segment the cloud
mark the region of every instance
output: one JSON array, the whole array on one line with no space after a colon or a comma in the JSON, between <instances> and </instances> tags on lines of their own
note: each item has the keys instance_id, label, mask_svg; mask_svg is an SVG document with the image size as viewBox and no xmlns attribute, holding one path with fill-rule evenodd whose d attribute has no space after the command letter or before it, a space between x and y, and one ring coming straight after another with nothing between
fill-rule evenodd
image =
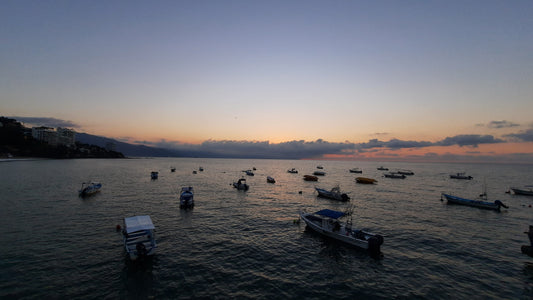
<instances>
[{"instance_id":1,"label":"cloud","mask_svg":"<svg viewBox=\"0 0 533 300\"><path fill-rule=\"evenodd\" d=\"M522 131L519 133L511 134L507 134L503 136L517 141L528 142L533 142L533 128L530 128L530 129L523 131Z\"/></svg>"},{"instance_id":2,"label":"cloud","mask_svg":"<svg viewBox=\"0 0 533 300\"><path fill-rule=\"evenodd\" d=\"M447 137L441 141L435 143L432 145L439 146L450 146L454 145L465 146L471 146L476 147L480 144L486 144L503 143L506 141L499 139L495 138L491 135L477 135L471 134L473 135L459 135L452 137Z\"/></svg>"},{"instance_id":3,"label":"cloud","mask_svg":"<svg viewBox=\"0 0 533 300\"><path fill-rule=\"evenodd\" d=\"M514 123L504 120L501 121L491 121L486 127L499 129L501 128L505 128L521 126L518 124Z\"/></svg>"},{"instance_id":4,"label":"cloud","mask_svg":"<svg viewBox=\"0 0 533 300\"><path fill-rule=\"evenodd\" d=\"M14 117L9 117L15 119L20 122L38 126L55 127L53 128L61 127L76 128L80 128L81 126L71 121L67 120L63 120L55 118L41 117L28 117L12 116Z\"/></svg>"}]
</instances>

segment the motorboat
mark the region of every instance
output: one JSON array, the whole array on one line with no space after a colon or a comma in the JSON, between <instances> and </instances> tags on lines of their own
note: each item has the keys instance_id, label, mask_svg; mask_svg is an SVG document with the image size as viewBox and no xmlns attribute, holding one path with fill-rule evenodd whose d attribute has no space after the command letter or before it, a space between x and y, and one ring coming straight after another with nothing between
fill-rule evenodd
<instances>
[{"instance_id":1,"label":"motorboat","mask_svg":"<svg viewBox=\"0 0 533 300\"><path fill-rule=\"evenodd\" d=\"M194 207L194 198L193 187L188 186L190 187L182 187L180 195L180 208L190 208Z\"/></svg>"},{"instance_id":2,"label":"motorboat","mask_svg":"<svg viewBox=\"0 0 533 300\"><path fill-rule=\"evenodd\" d=\"M471 176L467 176L464 172L462 173L451 174L450 177L452 179L463 179L470 180L474 178Z\"/></svg>"},{"instance_id":3,"label":"motorboat","mask_svg":"<svg viewBox=\"0 0 533 300\"><path fill-rule=\"evenodd\" d=\"M509 208L499 200L495 200L494 202L490 202L486 201L486 194L481 194L485 196L480 200L475 200L463 198L456 196L450 195L442 192L441 196L441 200L447 200L447 204L455 204L464 205L481 208L485 209L489 209L499 211L501 207Z\"/></svg>"},{"instance_id":4,"label":"motorboat","mask_svg":"<svg viewBox=\"0 0 533 300\"><path fill-rule=\"evenodd\" d=\"M398 170L397 173L405 175L414 175L414 172L410 170Z\"/></svg>"},{"instance_id":5,"label":"motorboat","mask_svg":"<svg viewBox=\"0 0 533 300\"><path fill-rule=\"evenodd\" d=\"M374 255L380 255L381 253L380 248L384 241L383 236L360 229L353 229L351 220L344 222L339 221L340 218L348 215L342 212L326 209L324 209L313 213L301 212L300 217L307 225L311 229L323 235L348 244L367 250Z\"/></svg>"},{"instance_id":6,"label":"motorboat","mask_svg":"<svg viewBox=\"0 0 533 300\"><path fill-rule=\"evenodd\" d=\"M156 171L152 171L151 174L151 179L158 179L158 172Z\"/></svg>"},{"instance_id":7,"label":"motorboat","mask_svg":"<svg viewBox=\"0 0 533 300\"><path fill-rule=\"evenodd\" d=\"M246 179L242 178L235 182L233 183L233 187L238 189L239 190L243 190L245 191L249 189L249 185L247 184L246 183Z\"/></svg>"},{"instance_id":8,"label":"motorboat","mask_svg":"<svg viewBox=\"0 0 533 300\"><path fill-rule=\"evenodd\" d=\"M306 181L318 181L318 177L311 175L304 175L303 178Z\"/></svg>"},{"instance_id":9,"label":"motorboat","mask_svg":"<svg viewBox=\"0 0 533 300\"><path fill-rule=\"evenodd\" d=\"M176 170L176 168L175 167L171 167L170 171L171 169L171 172L175 172Z\"/></svg>"},{"instance_id":10,"label":"motorboat","mask_svg":"<svg viewBox=\"0 0 533 300\"><path fill-rule=\"evenodd\" d=\"M401 174L392 172L390 173L383 174L384 177L389 178L400 179L404 179L407 177L403 174Z\"/></svg>"},{"instance_id":11,"label":"motorboat","mask_svg":"<svg viewBox=\"0 0 533 300\"><path fill-rule=\"evenodd\" d=\"M323 171L315 171L314 170L313 175L318 176L325 176L326 173Z\"/></svg>"},{"instance_id":12,"label":"motorboat","mask_svg":"<svg viewBox=\"0 0 533 300\"><path fill-rule=\"evenodd\" d=\"M274 178L270 176L267 176L267 182L270 183L275 183L276 182Z\"/></svg>"},{"instance_id":13,"label":"motorboat","mask_svg":"<svg viewBox=\"0 0 533 300\"><path fill-rule=\"evenodd\" d=\"M348 171L351 173L362 173L362 170L359 168L353 168Z\"/></svg>"},{"instance_id":14,"label":"motorboat","mask_svg":"<svg viewBox=\"0 0 533 300\"><path fill-rule=\"evenodd\" d=\"M201 165L199 168L200 173L201 172L205 170L204 169Z\"/></svg>"},{"instance_id":15,"label":"motorboat","mask_svg":"<svg viewBox=\"0 0 533 300\"><path fill-rule=\"evenodd\" d=\"M253 174L252 170L245 170L244 173L245 171L246 175L250 176L254 176L254 172Z\"/></svg>"},{"instance_id":16,"label":"motorboat","mask_svg":"<svg viewBox=\"0 0 533 300\"><path fill-rule=\"evenodd\" d=\"M294 168L290 169L286 172L296 174L299 172Z\"/></svg>"},{"instance_id":17,"label":"motorboat","mask_svg":"<svg viewBox=\"0 0 533 300\"><path fill-rule=\"evenodd\" d=\"M381 166L377 168L377 170L386 171L390 170L389 169L385 167Z\"/></svg>"},{"instance_id":18,"label":"motorboat","mask_svg":"<svg viewBox=\"0 0 533 300\"><path fill-rule=\"evenodd\" d=\"M520 188L511 187L510 190L511 191L516 195L520 195L533 196L533 189L529 188L530 189Z\"/></svg>"},{"instance_id":19,"label":"motorboat","mask_svg":"<svg viewBox=\"0 0 533 300\"><path fill-rule=\"evenodd\" d=\"M319 165L318 164L317 169L323 169L323 166Z\"/></svg>"},{"instance_id":20,"label":"motorboat","mask_svg":"<svg viewBox=\"0 0 533 300\"><path fill-rule=\"evenodd\" d=\"M100 191L102 184L100 183L95 182L85 183L86 182L82 183L81 189L79 191L79 196L82 197L89 196L94 194Z\"/></svg>"},{"instance_id":21,"label":"motorboat","mask_svg":"<svg viewBox=\"0 0 533 300\"><path fill-rule=\"evenodd\" d=\"M154 234L155 228L149 215L143 215L141 216L136 216L124 218L123 239L125 249L131 260L141 259L154 254L157 247Z\"/></svg>"},{"instance_id":22,"label":"motorboat","mask_svg":"<svg viewBox=\"0 0 533 300\"><path fill-rule=\"evenodd\" d=\"M366 184L373 184L377 182L378 181L372 178L362 177L358 177L356 178L355 179L357 183Z\"/></svg>"},{"instance_id":23,"label":"motorboat","mask_svg":"<svg viewBox=\"0 0 533 300\"><path fill-rule=\"evenodd\" d=\"M351 198L345 193L341 193L339 186L334 186L330 191L323 189L314 187L318 193L318 196L330 199L342 201L347 201Z\"/></svg>"}]
</instances>

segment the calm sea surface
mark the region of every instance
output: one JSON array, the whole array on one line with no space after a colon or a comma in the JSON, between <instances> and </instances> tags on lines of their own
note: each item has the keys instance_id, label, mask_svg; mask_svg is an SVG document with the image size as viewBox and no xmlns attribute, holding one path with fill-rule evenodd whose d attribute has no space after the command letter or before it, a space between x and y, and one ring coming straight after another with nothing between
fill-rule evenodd
<instances>
[{"instance_id":1,"label":"calm sea surface","mask_svg":"<svg viewBox=\"0 0 533 300\"><path fill-rule=\"evenodd\" d=\"M247 298L270 299L288 298L429 299L528 299L533 297L533 258L521 254L520 247L530 242L524 232L533 221L533 197L505 194L510 186L533 185L533 170L528 165L384 163L385 167L410 169L416 173L404 180L383 178L380 163L356 162L157 158L159 159L85 160L45 160L2 162L0 168L0 299L76 298L81 299ZM384 235L383 258L375 260L364 251L324 238L294 221L302 209L313 211L325 208L343 210L350 204L355 205L354 225ZM141 263L129 261L124 252L121 234L114 229L127 216L150 215L156 227L156 237L159 247L155 257ZM498 199L510 207L501 213L440 202L440 192L473 198L482 192L485 181L490 201ZM316 197L315 186L328 189L338 185L353 198L348 204ZM196 207L187 211L179 208L178 189L189 185L194 187ZM103 185L102 191L93 197L79 199L77 192L83 181L100 181ZM230 184L245 174L241 171L257 167L254 177L246 176L251 190L244 192L235 190ZM362 174L350 174L348 169L362 167L364 176L378 179L377 185L356 184L354 178ZM314 172L320 164L327 174L316 182L303 182L302 175ZM451 180L449 173L467 172L474 180ZM150 180L150 171L160 171L158 180ZM266 176L273 176L277 182L273 184L266 183ZM289 174L286 170L295 167L300 174ZM202 165L206 171L193 174ZM177 168L175 173L170 172L171 165Z\"/></svg>"}]
</instances>

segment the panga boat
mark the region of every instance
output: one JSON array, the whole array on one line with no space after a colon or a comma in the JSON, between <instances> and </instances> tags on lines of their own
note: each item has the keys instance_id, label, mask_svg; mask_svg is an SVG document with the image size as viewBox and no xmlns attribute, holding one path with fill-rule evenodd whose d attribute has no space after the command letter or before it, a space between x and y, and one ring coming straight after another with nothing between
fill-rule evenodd
<instances>
[{"instance_id":1,"label":"panga boat","mask_svg":"<svg viewBox=\"0 0 533 300\"><path fill-rule=\"evenodd\" d=\"M244 173L245 171L246 175L250 176L254 176L254 172L253 174L252 170L245 170Z\"/></svg>"},{"instance_id":2,"label":"panga boat","mask_svg":"<svg viewBox=\"0 0 533 300\"><path fill-rule=\"evenodd\" d=\"M318 164L317 169L323 169L323 166L319 165Z\"/></svg>"},{"instance_id":3,"label":"panga boat","mask_svg":"<svg viewBox=\"0 0 533 300\"><path fill-rule=\"evenodd\" d=\"M145 215L143 216L136 216L125 218L124 220L123 239L126 252L127 252L132 260L136 260L137 258L141 258L153 255L157 246L155 241L154 232L155 228L149 215Z\"/></svg>"},{"instance_id":4,"label":"panga boat","mask_svg":"<svg viewBox=\"0 0 533 300\"><path fill-rule=\"evenodd\" d=\"M171 172L175 172L176 170L176 168L175 167L171 167L170 171L171 169Z\"/></svg>"},{"instance_id":5,"label":"panga boat","mask_svg":"<svg viewBox=\"0 0 533 300\"><path fill-rule=\"evenodd\" d=\"M450 177L452 179L463 179L470 180L474 178L471 176L467 176L464 172L462 173L451 174Z\"/></svg>"},{"instance_id":6,"label":"panga boat","mask_svg":"<svg viewBox=\"0 0 533 300\"><path fill-rule=\"evenodd\" d=\"M377 170L386 171L390 170L389 169L382 166L381 166L377 168Z\"/></svg>"},{"instance_id":7,"label":"panga boat","mask_svg":"<svg viewBox=\"0 0 533 300\"><path fill-rule=\"evenodd\" d=\"M533 190L531 189L524 189L511 187L510 190L516 195L522 195L533 196Z\"/></svg>"},{"instance_id":8,"label":"panga boat","mask_svg":"<svg viewBox=\"0 0 533 300\"><path fill-rule=\"evenodd\" d=\"M306 181L318 181L318 177L311 175L304 175L303 178Z\"/></svg>"},{"instance_id":9,"label":"panga boat","mask_svg":"<svg viewBox=\"0 0 533 300\"><path fill-rule=\"evenodd\" d=\"M384 241L382 236L361 230L352 229L352 222L351 220L341 223L338 219L347 215L342 212L326 209L313 213L301 212L300 215L301 219L313 230L328 237L341 241L357 247L368 250L371 254L378 255L380 254L380 247Z\"/></svg>"},{"instance_id":10,"label":"panga boat","mask_svg":"<svg viewBox=\"0 0 533 300\"><path fill-rule=\"evenodd\" d=\"M410 170L398 170L397 173L405 175L414 175L414 172Z\"/></svg>"},{"instance_id":11,"label":"panga boat","mask_svg":"<svg viewBox=\"0 0 533 300\"><path fill-rule=\"evenodd\" d=\"M193 188L191 187L182 187L180 195L180 208L190 208L194 207L194 197Z\"/></svg>"},{"instance_id":12,"label":"panga boat","mask_svg":"<svg viewBox=\"0 0 533 300\"><path fill-rule=\"evenodd\" d=\"M267 176L267 182L270 183L275 183L276 182L274 178L270 176Z\"/></svg>"},{"instance_id":13,"label":"panga boat","mask_svg":"<svg viewBox=\"0 0 533 300\"><path fill-rule=\"evenodd\" d=\"M377 180L370 178L362 177L358 177L355 179L357 183L368 184L373 184L378 181Z\"/></svg>"},{"instance_id":14,"label":"panga boat","mask_svg":"<svg viewBox=\"0 0 533 300\"><path fill-rule=\"evenodd\" d=\"M286 172L290 173L294 173L292 174L297 173L298 173L298 171L294 168L291 169Z\"/></svg>"},{"instance_id":15,"label":"panga boat","mask_svg":"<svg viewBox=\"0 0 533 300\"><path fill-rule=\"evenodd\" d=\"M351 198L345 193L341 193L339 186L335 186L330 191L324 190L326 189L315 188L318 193L318 196L335 200L343 201L347 201Z\"/></svg>"},{"instance_id":16,"label":"panga boat","mask_svg":"<svg viewBox=\"0 0 533 300\"><path fill-rule=\"evenodd\" d=\"M245 191L249 189L249 185L246 184L246 179L242 178L235 182L233 183L233 187L238 189L239 190L245 190Z\"/></svg>"},{"instance_id":17,"label":"panga boat","mask_svg":"<svg viewBox=\"0 0 533 300\"><path fill-rule=\"evenodd\" d=\"M447 203L452 204L457 204L471 206L486 209L488 209L500 211L500 207L508 208L509 207L505 205L499 200L495 200L494 202L482 201L487 199L485 198L481 198L484 200L475 200L467 199L447 194L443 193L441 195L441 200L447 200Z\"/></svg>"},{"instance_id":18,"label":"panga boat","mask_svg":"<svg viewBox=\"0 0 533 300\"><path fill-rule=\"evenodd\" d=\"M319 176L325 176L326 173L323 171L316 171L312 174L314 175Z\"/></svg>"},{"instance_id":19,"label":"panga boat","mask_svg":"<svg viewBox=\"0 0 533 300\"><path fill-rule=\"evenodd\" d=\"M402 174L396 173L390 172L392 173L388 173L384 174L384 177L389 178L401 179L405 179L406 177L406 176Z\"/></svg>"},{"instance_id":20,"label":"panga boat","mask_svg":"<svg viewBox=\"0 0 533 300\"><path fill-rule=\"evenodd\" d=\"M351 173L362 173L362 170L359 168L353 168L348 171Z\"/></svg>"},{"instance_id":21,"label":"panga boat","mask_svg":"<svg viewBox=\"0 0 533 300\"><path fill-rule=\"evenodd\" d=\"M151 179L158 179L158 172L156 171L152 171L151 174Z\"/></svg>"},{"instance_id":22,"label":"panga boat","mask_svg":"<svg viewBox=\"0 0 533 300\"><path fill-rule=\"evenodd\" d=\"M90 182L92 183L82 183L81 189L79 191L79 196L82 197L89 196L94 194L100 191L102 184L100 183Z\"/></svg>"}]
</instances>

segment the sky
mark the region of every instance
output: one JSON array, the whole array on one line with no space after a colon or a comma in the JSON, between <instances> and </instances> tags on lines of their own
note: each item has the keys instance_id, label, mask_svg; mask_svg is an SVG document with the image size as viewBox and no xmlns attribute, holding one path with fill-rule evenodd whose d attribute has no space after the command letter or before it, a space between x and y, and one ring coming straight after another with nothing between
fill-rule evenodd
<instances>
[{"instance_id":1,"label":"sky","mask_svg":"<svg viewBox=\"0 0 533 300\"><path fill-rule=\"evenodd\" d=\"M260 151L282 154L312 148L311 154L287 156L291 158L364 159L384 160L533 162L533 1L255 1L1 1L0 8L0 114L32 125L65 125L78 131L134 143L183 149L241 153Z\"/></svg>"}]
</instances>

